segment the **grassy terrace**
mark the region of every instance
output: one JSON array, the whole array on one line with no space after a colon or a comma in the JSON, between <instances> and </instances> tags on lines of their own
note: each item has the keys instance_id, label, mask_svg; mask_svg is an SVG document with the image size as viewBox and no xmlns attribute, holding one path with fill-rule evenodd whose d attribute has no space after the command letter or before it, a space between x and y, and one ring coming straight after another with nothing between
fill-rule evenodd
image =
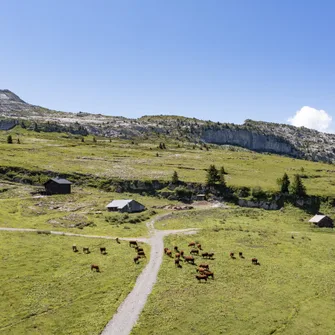
<instances>
[{"instance_id":1,"label":"grassy terrace","mask_svg":"<svg viewBox=\"0 0 335 335\"><path fill-rule=\"evenodd\" d=\"M277 190L276 179L286 171L291 178L296 172L305 176L304 182L310 195L332 195L335 191L335 170L332 165L293 159L274 155L253 153L244 150L232 151L228 148L213 146L210 151L200 150L198 145L194 150L192 144L179 142L168 142L162 138L153 138L132 144L130 140L111 140L97 138L98 142L94 143L91 136L86 137L84 143L80 142L80 137L65 134L53 133L42 133L31 132L17 127L10 131L0 133L0 148L2 155L1 166L10 166L23 167L33 170L48 170L61 173L78 173L90 174L105 178L112 178L146 180L158 179L163 180L170 180L174 169L178 172L181 181L205 182L205 169L213 162L217 167L224 166L228 173L226 180L228 185L235 186L261 187L265 190ZM9 133L13 136L14 142L19 137L22 144L6 144L6 138ZM166 142L167 150L156 149L161 141ZM157 152L160 157L155 157Z\"/></svg>"},{"instance_id":2,"label":"grassy terrace","mask_svg":"<svg viewBox=\"0 0 335 335\"><path fill-rule=\"evenodd\" d=\"M0 232L0 255L2 266L0 281L0 333L16 335L21 334L73 334L84 335L99 334L125 297L130 292L137 277L144 266L145 260L137 266L133 265L134 252L125 241L118 244L114 241L44 235ZM78 247L87 246L92 250L91 254L75 253L71 250L74 242ZM101 270L101 274L90 270L90 264L98 264ZM99 253L99 246L106 246L108 254L104 256ZM145 250L149 253L148 246L144 246Z\"/></svg>"},{"instance_id":3,"label":"grassy terrace","mask_svg":"<svg viewBox=\"0 0 335 335\"><path fill-rule=\"evenodd\" d=\"M335 311L333 270L335 255L335 234L327 229L319 230L312 229L306 221L306 214L294 208L286 208L283 212L236 208L228 210L210 210L206 212L182 213L159 223L159 227L170 229L189 227L205 227L197 236L169 236L165 241L165 245L170 248L176 245L181 249L188 250L188 242L194 240L201 243L205 251L215 252L215 260L204 260L200 257L196 257L196 263L207 262L215 275L215 280L209 279L207 283L197 283L195 266L184 264L182 269L176 269L172 260L165 256L157 283L141 316L138 325L133 331L132 335L158 334L157 328L160 334L236 334L243 335L278 334L297 335L334 333ZM261 265L257 266L251 264L251 257L257 257ZM235 252L238 257L234 260L229 257L229 252ZM239 259L238 251L244 252L245 259Z\"/></svg>"},{"instance_id":4,"label":"grassy terrace","mask_svg":"<svg viewBox=\"0 0 335 335\"><path fill-rule=\"evenodd\" d=\"M132 194L122 194L123 198L133 198L144 204L149 209L143 213L124 214L107 212L105 207L112 199L119 198L121 194L116 194L111 192L105 192L92 188L85 188L73 187L73 193L68 195L55 195L51 197L33 198L30 193L35 187L13 183L1 182L0 187L7 189L9 190L0 194L0 227L29 228L44 230L66 231L71 232L90 235L103 235L123 237L147 236L146 222L154 217L159 211L150 209L154 205L160 205L170 203L164 199L162 200L151 197L144 197Z\"/></svg>"}]
</instances>

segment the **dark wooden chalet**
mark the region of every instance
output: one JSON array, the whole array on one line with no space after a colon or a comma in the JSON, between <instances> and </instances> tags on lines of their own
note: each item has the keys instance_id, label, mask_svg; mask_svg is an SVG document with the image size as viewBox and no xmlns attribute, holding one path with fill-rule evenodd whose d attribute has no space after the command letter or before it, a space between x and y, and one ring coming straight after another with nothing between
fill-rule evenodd
<instances>
[{"instance_id":1,"label":"dark wooden chalet","mask_svg":"<svg viewBox=\"0 0 335 335\"><path fill-rule=\"evenodd\" d=\"M49 179L46 183L44 183L45 190L47 195L56 194L70 194L71 192L71 182L65 179L61 178L51 178L53 179Z\"/></svg>"},{"instance_id":2,"label":"dark wooden chalet","mask_svg":"<svg viewBox=\"0 0 335 335\"><path fill-rule=\"evenodd\" d=\"M329 217L325 215L316 215L308 221L311 223L313 223L313 224L318 226L319 227L323 227L332 228L334 227L333 222L333 220Z\"/></svg>"}]
</instances>

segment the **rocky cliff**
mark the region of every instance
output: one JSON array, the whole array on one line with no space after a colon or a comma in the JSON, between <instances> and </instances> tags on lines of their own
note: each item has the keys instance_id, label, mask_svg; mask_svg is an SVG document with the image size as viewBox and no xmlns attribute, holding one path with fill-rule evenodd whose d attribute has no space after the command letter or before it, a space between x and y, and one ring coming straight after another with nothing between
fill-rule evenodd
<instances>
[{"instance_id":1,"label":"rocky cliff","mask_svg":"<svg viewBox=\"0 0 335 335\"><path fill-rule=\"evenodd\" d=\"M335 135L323 133L302 127L295 127L287 125L247 120L241 125L214 122L176 116L144 116L138 119L130 119L120 116L106 116L99 114L81 113L68 113L51 110L26 103L15 94L8 90L0 90L0 129L5 130L9 129L20 121L27 121L31 129L36 129L36 123L41 131L66 131L77 134L85 135L89 133L109 137L116 137L132 139L138 137L147 137L159 135L161 139L170 138L196 143L218 144L223 145L227 144L242 147L250 150L280 154L317 161L335 162Z\"/></svg>"}]
</instances>

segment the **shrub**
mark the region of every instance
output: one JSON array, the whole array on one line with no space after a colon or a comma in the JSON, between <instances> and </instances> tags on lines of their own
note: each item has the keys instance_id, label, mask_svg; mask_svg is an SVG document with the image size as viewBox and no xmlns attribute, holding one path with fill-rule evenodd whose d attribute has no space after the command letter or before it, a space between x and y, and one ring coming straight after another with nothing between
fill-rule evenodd
<instances>
[{"instance_id":1,"label":"shrub","mask_svg":"<svg viewBox=\"0 0 335 335\"><path fill-rule=\"evenodd\" d=\"M261 187L257 186L252 189L252 196L257 199L266 198L266 194L262 189Z\"/></svg>"}]
</instances>

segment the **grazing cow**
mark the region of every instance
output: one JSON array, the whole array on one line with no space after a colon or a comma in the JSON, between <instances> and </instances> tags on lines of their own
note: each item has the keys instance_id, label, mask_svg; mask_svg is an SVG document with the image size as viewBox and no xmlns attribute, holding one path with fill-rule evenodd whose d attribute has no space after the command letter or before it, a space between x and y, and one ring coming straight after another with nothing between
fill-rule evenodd
<instances>
[{"instance_id":1,"label":"grazing cow","mask_svg":"<svg viewBox=\"0 0 335 335\"><path fill-rule=\"evenodd\" d=\"M180 255L181 257L180 253L176 253L175 256L176 259L180 259Z\"/></svg>"},{"instance_id":2,"label":"grazing cow","mask_svg":"<svg viewBox=\"0 0 335 335\"><path fill-rule=\"evenodd\" d=\"M207 277L211 277L214 281L214 272L209 271L205 270L204 273Z\"/></svg>"},{"instance_id":3,"label":"grazing cow","mask_svg":"<svg viewBox=\"0 0 335 335\"><path fill-rule=\"evenodd\" d=\"M200 263L199 268L202 267L200 268L204 268L208 270L209 270L209 265L207 264L201 264Z\"/></svg>"},{"instance_id":4,"label":"grazing cow","mask_svg":"<svg viewBox=\"0 0 335 335\"><path fill-rule=\"evenodd\" d=\"M193 256L185 256L184 258L184 262L188 262L189 263L194 264L194 260Z\"/></svg>"},{"instance_id":5,"label":"grazing cow","mask_svg":"<svg viewBox=\"0 0 335 335\"><path fill-rule=\"evenodd\" d=\"M179 253L178 246L174 246L174 251L178 253Z\"/></svg>"},{"instance_id":6,"label":"grazing cow","mask_svg":"<svg viewBox=\"0 0 335 335\"><path fill-rule=\"evenodd\" d=\"M195 242L191 242L187 245L190 247L190 246L195 247L196 245L196 243Z\"/></svg>"},{"instance_id":7,"label":"grazing cow","mask_svg":"<svg viewBox=\"0 0 335 335\"><path fill-rule=\"evenodd\" d=\"M181 257L184 257L184 251L182 249L180 252Z\"/></svg>"},{"instance_id":8,"label":"grazing cow","mask_svg":"<svg viewBox=\"0 0 335 335\"><path fill-rule=\"evenodd\" d=\"M201 274L199 275L197 275L195 276L199 283L201 280L205 280L207 283L207 275Z\"/></svg>"},{"instance_id":9,"label":"grazing cow","mask_svg":"<svg viewBox=\"0 0 335 335\"><path fill-rule=\"evenodd\" d=\"M239 252L239 256L240 258L244 258L243 253L241 252Z\"/></svg>"},{"instance_id":10,"label":"grazing cow","mask_svg":"<svg viewBox=\"0 0 335 335\"><path fill-rule=\"evenodd\" d=\"M170 248L165 247L167 248L164 248L164 253L166 254L169 249Z\"/></svg>"},{"instance_id":11,"label":"grazing cow","mask_svg":"<svg viewBox=\"0 0 335 335\"><path fill-rule=\"evenodd\" d=\"M135 247L135 249L137 252L142 251L143 251L143 248L137 247Z\"/></svg>"},{"instance_id":12,"label":"grazing cow","mask_svg":"<svg viewBox=\"0 0 335 335\"><path fill-rule=\"evenodd\" d=\"M258 265L258 259L256 258L252 258L252 264L257 265Z\"/></svg>"},{"instance_id":13,"label":"grazing cow","mask_svg":"<svg viewBox=\"0 0 335 335\"><path fill-rule=\"evenodd\" d=\"M172 257L172 251L171 250L167 250L166 253L167 256Z\"/></svg>"},{"instance_id":14,"label":"grazing cow","mask_svg":"<svg viewBox=\"0 0 335 335\"><path fill-rule=\"evenodd\" d=\"M89 254L90 252L89 247L83 247L83 253Z\"/></svg>"},{"instance_id":15,"label":"grazing cow","mask_svg":"<svg viewBox=\"0 0 335 335\"><path fill-rule=\"evenodd\" d=\"M129 245L130 247L134 246L137 247L138 246L137 241L129 241Z\"/></svg>"},{"instance_id":16,"label":"grazing cow","mask_svg":"<svg viewBox=\"0 0 335 335\"><path fill-rule=\"evenodd\" d=\"M120 243L119 238L117 236L116 241L119 245Z\"/></svg>"},{"instance_id":17,"label":"grazing cow","mask_svg":"<svg viewBox=\"0 0 335 335\"><path fill-rule=\"evenodd\" d=\"M205 252L201 254L203 258L207 258L209 256L208 252Z\"/></svg>"},{"instance_id":18,"label":"grazing cow","mask_svg":"<svg viewBox=\"0 0 335 335\"><path fill-rule=\"evenodd\" d=\"M100 253L102 254L106 254L107 252L106 253L106 248L104 247L100 247Z\"/></svg>"},{"instance_id":19,"label":"grazing cow","mask_svg":"<svg viewBox=\"0 0 335 335\"><path fill-rule=\"evenodd\" d=\"M199 250L195 249L192 249L190 252L190 254L197 254L198 255L199 254Z\"/></svg>"},{"instance_id":20,"label":"grazing cow","mask_svg":"<svg viewBox=\"0 0 335 335\"><path fill-rule=\"evenodd\" d=\"M140 251L140 253L139 251L137 255L140 257L142 257L146 258L146 256L144 252L145 251Z\"/></svg>"},{"instance_id":21,"label":"grazing cow","mask_svg":"<svg viewBox=\"0 0 335 335\"><path fill-rule=\"evenodd\" d=\"M208 258L212 259L214 255L214 253L208 253Z\"/></svg>"},{"instance_id":22,"label":"grazing cow","mask_svg":"<svg viewBox=\"0 0 335 335\"><path fill-rule=\"evenodd\" d=\"M97 272L100 272L99 266L94 264L92 264L91 267L91 271L94 270Z\"/></svg>"},{"instance_id":23,"label":"grazing cow","mask_svg":"<svg viewBox=\"0 0 335 335\"><path fill-rule=\"evenodd\" d=\"M203 273L205 270L206 272L206 269L199 266L196 270L196 272Z\"/></svg>"},{"instance_id":24,"label":"grazing cow","mask_svg":"<svg viewBox=\"0 0 335 335\"><path fill-rule=\"evenodd\" d=\"M175 262L175 266L179 266L180 264L180 259L175 259L174 264Z\"/></svg>"},{"instance_id":25,"label":"grazing cow","mask_svg":"<svg viewBox=\"0 0 335 335\"><path fill-rule=\"evenodd\" d=\"M202 248L201 244L197 244L198 249L201 250L202 250Z\"/></svg>"},{"instance_id":26,"label":"grazing cow","mask_svg":"<svg viewBox=\"0 0 335 335\"><path fill-rule=\"evenodd\" d=\"M230 252L230 257L233 259L235 259L234 252Z\"/></svg>"},{"instance_id":27,"label":"grazing cow","mask_svg":"<svg viewBox=\"0 0 335 335\"><path fill-rule=\"evenodd\" d=\"M139 256L137 256L133 258L135 264L139 264L138 263L141 257Z\"/></svg>"},{"instance_id":28,"label":"grazing cow","mask_svg":"<svg viewBox=\"0 0 335 335\"><path fill-rule=\"evenodd\" d=\"M75 244L72 246L73 253L74 252L78 252L78 250Z\"/></svg>"}]
</instances>

